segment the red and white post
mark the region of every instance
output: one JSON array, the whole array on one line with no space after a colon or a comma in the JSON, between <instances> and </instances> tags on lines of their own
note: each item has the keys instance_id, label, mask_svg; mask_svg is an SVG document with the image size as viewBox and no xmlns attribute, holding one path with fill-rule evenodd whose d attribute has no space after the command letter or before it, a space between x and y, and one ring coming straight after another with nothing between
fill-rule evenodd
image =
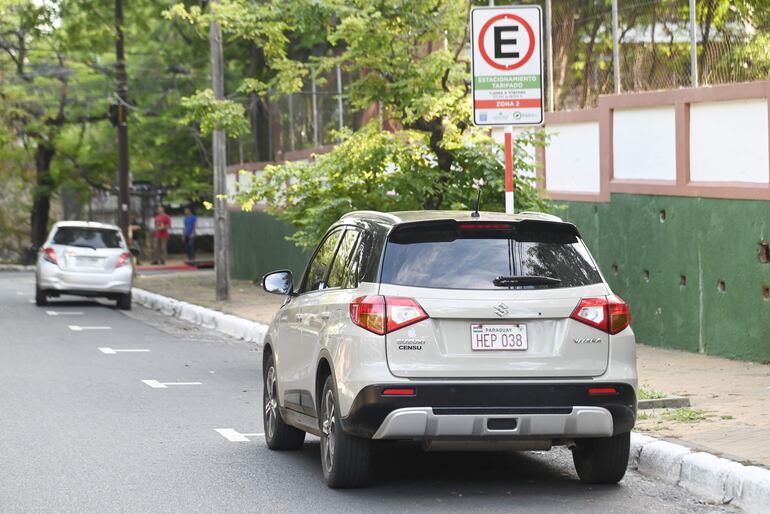
<instances>
[{"instance_id":1,"label":"red and white post","mask_svg":"<svg viewBox=\"0 0 770 514\"><path fill-rule=\"evenodd\" d=\"M513 127L509 125L505 127L504 137L505 167L505 213L514 214L514 185L513 162L513 144L512 137Z\"/></svg>"}]
</instances>

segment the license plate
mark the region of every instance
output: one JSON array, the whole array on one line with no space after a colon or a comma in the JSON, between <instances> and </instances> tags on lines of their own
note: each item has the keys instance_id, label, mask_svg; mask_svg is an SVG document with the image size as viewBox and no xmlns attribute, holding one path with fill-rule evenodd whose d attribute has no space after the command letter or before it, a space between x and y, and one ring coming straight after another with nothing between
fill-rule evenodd
<instances>
[{"instance_id":1,"label":"license plate","mask_svg":"<svg viewBox=\"0 0 770 514\"><path fill-rule=\"evenodd\" d=\"M79 266L89 268L97 268L101 267L101 258L83 257L78 257L77 262Z\"/></svg>"},{"instance_id":2,"label":"license plate","mask_svg":"<svg viewBox=\"0 0 770 514\"><path fill-rule=\"evenodd\" d=\"M520 351L527 350L528 346L526 324L471 324L471 349L475 351L484 351L507 350Z\"/></svg>"}]
</instances>

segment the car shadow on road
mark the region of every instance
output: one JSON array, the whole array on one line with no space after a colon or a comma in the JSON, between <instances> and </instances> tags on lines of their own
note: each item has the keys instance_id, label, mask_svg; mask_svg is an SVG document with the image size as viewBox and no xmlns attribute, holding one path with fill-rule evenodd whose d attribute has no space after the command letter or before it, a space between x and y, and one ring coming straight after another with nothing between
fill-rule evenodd
<instances>
[{"instance_id":1,"label":"car shadow on road","mask_svg":"<svg viewBox=\"0 0 770 514\"><path fill-rule=\"evenodd\" d=\"M551 495L556 487L567 496L577 495L615 494L623 490L619 485L588 486L579 482L573 468L569 450L558 448L548 452L501 451L485 452L456 451L452 452L423 452L417 444L386 442L375 446L372 456L372 469L369 488L358 490L346 490L345 494L357 494L356 491L369 491L365 494L371 498L372 494L392 499L402 493L407 497L424 496L428 497L475 495L519 495L536 496L547 493ZM308 440L299 452L282 452L281 456L291 456L292 464L315 468L322 482L318 440Z\"/></svg>"},{"instance_id":2,"label":"car shadow on road","mask_svg":"<svg viewBox=\"0 0 770 514\"><path fill-rule=\"evenodd\" d=\"M114 301L109 302L106 300L102 301L95 299L81 299L75 300L65 299L49 298L46 308L50 309L58 307L76 307L95 308L99 307L113 310L117 308Z\"/></svg>"}]
</instances>

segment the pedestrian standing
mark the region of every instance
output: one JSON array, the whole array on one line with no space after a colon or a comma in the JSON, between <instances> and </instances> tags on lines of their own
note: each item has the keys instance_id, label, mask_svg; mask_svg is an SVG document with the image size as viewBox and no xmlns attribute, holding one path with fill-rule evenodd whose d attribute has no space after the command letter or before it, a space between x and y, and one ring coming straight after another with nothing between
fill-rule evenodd
<instances>
[{"instance_id":1,"label":"pedestrian standing","mask_svg":"<svg viewBox=\"0 0 770 514\"><path fill-rule=\"evenodd\" d=\"M165 212L164 207L158 206L157 213L154 218L155 230L154 238L155 242L155 251L153 264L165 264L167 253L167 246L169 235L169 230L171 226L171 219Z\"/></svg>"},{"instance_id":2,"label":"pedestrian standing","mask_svg":"<svg viewBox=\"0 0 770 514\"><path fill-rule=\"evenodd\" d=\"M190 208L185 208L184 213L185 213L184 222L184 239L188 262L191 262L195 261L195 237L196 233L197 217Z\"/></svg>"}]
</instances>

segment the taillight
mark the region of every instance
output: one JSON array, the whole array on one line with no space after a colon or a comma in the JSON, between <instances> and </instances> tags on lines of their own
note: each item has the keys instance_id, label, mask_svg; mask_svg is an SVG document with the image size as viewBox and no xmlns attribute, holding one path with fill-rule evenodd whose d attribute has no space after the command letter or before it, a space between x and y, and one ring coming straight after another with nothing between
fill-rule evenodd
<instances>
[{"instance_id":1,"label":"taillight","mask_svg":"<svg viewBox=\"0 0 770 514\"><path fill-rule=\"evenodd\" d=\"M117 268L121 267L127 263L130 262L131 256L132 255L128 252L124 252L117 259L115 267Z\"/></svg>"},{"instance_id":2,"label":"taillight","mask_svg":"<svg viewBox=\"0 0 770 514\"><path fill-rule=\"evenodd\" d=\"M350 317L353 323L365 329L380 335L386 334L428 318L427 314L415 300L410 298L384 296L378 295L370 295L357 298L351 302L349 307Z\"/></svg>"},{"instance_id":3,"label":"taillight","mask_svg":"<svg viewBox=\"0 0 770 514\"><path fill-rule=\"evenodd\" d=\"M615 295L590 298L583 298L572 313L571 318L610 334L616 334L625 329L630 324L630 311L627 304L621 299Z\"/></svg>"},{"instance_id":4,"label":"taillight","mask_svg":"<svg viewBox=\"0 0 770 514\"><path fill-rule=\"evenodd\" d=\"M462 223L458 224L460 230L502 230L511 229L513 225L506 223L493 223L473 222L468 223Z\"/></svg>"},{"instance_id":5,"label":"taillight","mask_svg":"<svg viewBox=\"0 0 770 514\"><path fill-rule=\"evenodd\" d=\"M56 254L54 249L50 247L47 247L42 250L43 252L43 259L53 264L58 264L58 259L57 254Z\"/></svg>"}]
</instances>

